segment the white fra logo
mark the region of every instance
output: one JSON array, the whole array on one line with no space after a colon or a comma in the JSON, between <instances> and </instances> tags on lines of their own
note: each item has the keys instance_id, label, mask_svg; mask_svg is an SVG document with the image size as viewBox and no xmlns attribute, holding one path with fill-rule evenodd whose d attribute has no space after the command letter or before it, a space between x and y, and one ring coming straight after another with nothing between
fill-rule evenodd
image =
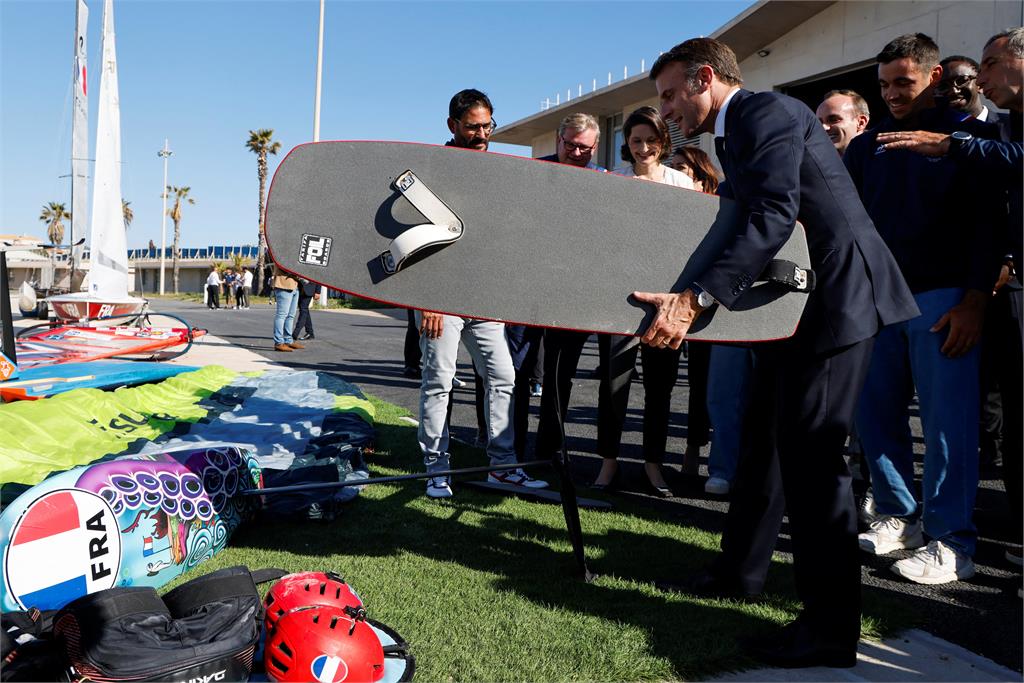
<instances>
[{"instance_id":1,"label":"white fra logo","mask_svg":"<svg viewBox=\"0 0 1024 683\"><path fill-rule=\"evenodd\" d=\"M299 262L306 264L326 267L328 264L332 241L330 237L308 234L304 234L302 238L299 256Z\"/></svg>"}]
</instances>

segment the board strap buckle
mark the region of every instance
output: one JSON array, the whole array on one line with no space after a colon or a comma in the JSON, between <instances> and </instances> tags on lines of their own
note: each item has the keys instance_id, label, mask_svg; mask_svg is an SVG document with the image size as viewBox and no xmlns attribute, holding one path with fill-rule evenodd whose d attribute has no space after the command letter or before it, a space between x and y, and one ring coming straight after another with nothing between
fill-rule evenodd
<instances>
[{"instance_id":1,"label":"board strap buckle","mask_svg":"<svg viewBox=\"0 0 1024 683\"><path fill-rule=\"evenodd\" d=\"M809 293L815 288L815 274L813 270L800 267L793 262L781 259L773 259L764 270L759 280L778 283L793 291Z\"/></svg>"},{"instance_id":2,"label":"board strap buckle","mask_svg":"<svg viewBox=\"0 0 1024 683\"><path fill-rule=\"evenodd\" d=\"M450 244L458 240L464 233L463 223L455 213L439 198L409 169L395 179L391 186L398 192L430 222L414 226L393 239L388 249L380 254L381 263L386 273L391 274L398 272L409 258L418 252L430 247Z\"/></svg>"}]
</instances>

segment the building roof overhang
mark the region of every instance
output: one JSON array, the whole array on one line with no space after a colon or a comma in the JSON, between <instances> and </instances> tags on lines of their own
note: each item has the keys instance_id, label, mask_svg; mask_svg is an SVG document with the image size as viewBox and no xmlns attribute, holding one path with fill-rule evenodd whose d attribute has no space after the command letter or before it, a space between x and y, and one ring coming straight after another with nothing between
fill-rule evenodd
<instances>
[{"instance_id":1,"label":"building roof overhang","mask_svg":"<svg viewBox=\"0 0 1024 683\"><path fill-rule=\"evenodd\" d=\"M498 128L491 139L495 142L530 146L535 137L555 131L563 117L574 112L586 112L599 118L620 113L629 104L657 95L647 71ZM836 0L759 0L715 32L711 36L728 44L736 54L738 61L742 61L756 52L833 4Z\"/></svg>"}]
</instances>

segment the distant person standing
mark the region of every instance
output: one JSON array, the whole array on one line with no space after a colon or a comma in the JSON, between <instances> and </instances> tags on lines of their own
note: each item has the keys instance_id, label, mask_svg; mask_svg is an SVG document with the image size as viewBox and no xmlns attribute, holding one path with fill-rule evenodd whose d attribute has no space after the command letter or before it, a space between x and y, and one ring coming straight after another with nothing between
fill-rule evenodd
<instances>
[{"instance_id":1,"label":"distant person standing","mask_svg":"<svg viewBox=\"0 0 1024 683\"><path fill-rule=\"evenodd\" d=\"M235 308L233 292L235 279L234 271L230 268L225 268L223 279L223 284L225 303L226 308Z\"/></svg>"},{"instance_id":2,"label":"distant person standing","mask_svg":"<svg viewBox=\"0 0 1024 683\"><path fill-rule=\"evenodd\" d=\"M250 306L250 298L252 290L253 274L248 268L243 268L241 292L241 297L244 304L239 303L241 307L248 310Z\"/></svg>"},{"instance_id":3,"label":"distant person standing","mask_svg":"<svg viewBox=\"0 0 1024 683\"><path fill-rule=\"evenodd\" d=\"M315 339L314 331L309 309L310 303L316 294L317 288L317 284L300 277L298 291L298 312L293 333L293 338L302 341Z\"/></svg>"},{"instance_id":4,"label":"distant person standing","mask_svg":"<svg viewBox=\"0 0 1024 683\"><path fill-rule=\"evenodd\" d=\"M275 265L272 283L276 311L273 331L274 349L280 352L289 352L299 349L303 349L304 345L294 340L292 333L298 300L298 281L291 275L278 269Z\"/></svg>"},{"instance_id":5,"label":"distant person standing","mask_svg":"<svg viewBox=\"0 0 1024 683\"><path fill-rule=\"evenodd\" d=\"M222 282L215 265L212 265L206 282L207 296L207 306L211 309L219 309L219 293Z\"/></svg>"}]
</instances>

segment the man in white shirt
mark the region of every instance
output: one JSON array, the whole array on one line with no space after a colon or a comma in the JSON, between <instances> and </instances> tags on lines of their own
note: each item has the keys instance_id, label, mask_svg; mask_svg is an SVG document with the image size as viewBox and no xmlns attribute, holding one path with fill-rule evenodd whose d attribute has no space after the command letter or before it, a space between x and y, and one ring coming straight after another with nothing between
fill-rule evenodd
<instances>
[{"instance_id":1,"label":"man in white shirt","mask_svg":"<svg viewBox=\"0 0 1024 683\"><path fill-rule=\"evenodd\" d=\"M247 268L243 268L241 292L241 296L238 302L239 308L250 309L250 296L252 288L253 276L252 272Z\"/></svg>"},{"instance_id":2,"label":"man in white shirt","mask_svg":"<svg viewBox=\"0 0 1024 683\"><path fill-rule=\"evenodd\" d=\"M216 266L211 266L211 270L206 281L207 297L207 304L210 309L219 309L219 293L222 281L217 271Z\"/></svg>"}]
</instances>

